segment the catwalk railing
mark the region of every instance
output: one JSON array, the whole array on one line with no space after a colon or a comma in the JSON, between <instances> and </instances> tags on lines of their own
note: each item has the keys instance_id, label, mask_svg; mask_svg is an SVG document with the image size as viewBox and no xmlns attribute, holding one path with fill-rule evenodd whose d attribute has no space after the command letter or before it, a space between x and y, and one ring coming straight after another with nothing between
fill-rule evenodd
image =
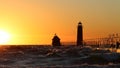
<instances>
[{"instance_id":1,"label":"catwalk railing","mask_svg":"<svg viewBox=\"0 0 120 68\"><path fill-rule=\"evenodd\" d=\"M93 46L94 44L94 47L116 47L117 43L119 43L120 45L120 34L116 33L117 34L111 34L105 37L98 38L92 39L90 39L84 40L84 44L86 45Z\"/></svg>"}]
</instances>

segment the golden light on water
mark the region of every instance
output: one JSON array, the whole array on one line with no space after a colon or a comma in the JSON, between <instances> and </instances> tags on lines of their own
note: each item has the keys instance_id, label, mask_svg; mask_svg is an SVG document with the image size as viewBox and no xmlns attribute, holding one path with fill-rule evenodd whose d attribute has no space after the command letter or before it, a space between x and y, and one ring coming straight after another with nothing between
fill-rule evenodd
<instances>
[{"instance_id":1,"label":"golden light on water","mask_svg":"<svg viewBox=\"0 0 120 68\"><path fill-rule=\"evenodd\" d=\"M7 44L10 39L10 34L5 31L1 30L0 31L0 44Z\"/></svg>"},{"instance_id":2,"label":"golden light on water","mask_svg":"<svg viewBox=\"0 0 120 68\"><path fill-rule=\"evenodd\" d=\"M120 49L119 50L118 48L117 53L120 53Z\"/></svg>"}]
</instances>

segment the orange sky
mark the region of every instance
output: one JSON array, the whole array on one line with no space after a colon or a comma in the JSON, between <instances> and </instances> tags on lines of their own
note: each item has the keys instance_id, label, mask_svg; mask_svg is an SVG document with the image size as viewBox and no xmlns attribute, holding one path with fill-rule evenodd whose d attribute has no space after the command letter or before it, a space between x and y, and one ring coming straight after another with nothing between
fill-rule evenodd
<instances>
[{"instance_id":1,"label":"orange sky","mask_svg":"<svg viewBox=\"0 0 120 68\"><path fill-rule=\"evenodd\" d=\"M84 31L84 39L95 38L100 36L104 36L111 33L119 33L120 31L120 26L119 28L120 22L120 0L0 0L0 30L4 30L11 34L11 39L5 44L51 44L51 40L55 33L61 38L61 41L76 41L76 30L78 22L80 21L83 23Z\"/></svg>"}]
</instances>

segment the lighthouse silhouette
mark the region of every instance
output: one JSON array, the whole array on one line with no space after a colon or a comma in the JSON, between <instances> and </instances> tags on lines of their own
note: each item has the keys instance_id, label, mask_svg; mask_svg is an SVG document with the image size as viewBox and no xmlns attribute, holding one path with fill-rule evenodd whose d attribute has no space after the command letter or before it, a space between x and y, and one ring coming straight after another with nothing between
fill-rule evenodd
<instances>
[{"instance_id":1,"label":"lighthouse silhouette","mask_svg":"<svg viewBox=\"0 0 120 68\"><path fill-rule=\"evenodd\" d=\"M83 27L81 22L79 22L77 28L77 46L81 46L82 48L83 44Z\"/></svg>"}]
</instances>

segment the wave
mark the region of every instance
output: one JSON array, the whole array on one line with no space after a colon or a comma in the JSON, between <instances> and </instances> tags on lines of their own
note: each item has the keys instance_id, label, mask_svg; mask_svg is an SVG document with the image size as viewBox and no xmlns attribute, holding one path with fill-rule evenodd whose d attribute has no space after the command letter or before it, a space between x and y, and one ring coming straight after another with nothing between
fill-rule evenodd
<instances>
[{"instance_id":1,"label":"wave","mask_svg":"<svg viewBox=\"0 0 120 68\"><path fill-rule=\"evenodd\" d=\"M59 68L66 67L78 67L82 68L83 66L83 68L87 66L89 68L89 67L96 68L100 67L101 65L103 68L105 67L109 67L107 68L114 66L112 67L116 67L116 68L120 66L119 63L120 65L120 54L118 53L112 53L110 50L98 49L93 48L89 47L83 47L83 48L75 46L63 46L59 47L45 46L40 46L36 45L32 46L27 45L29 46L4 46L0 47L0 66L1 68L3 67L8 68L6 67L11 68L19 67L17 68L25 67L33 67L31 68L40 67L61 67Z\"/></svg>"}]
</instances>

